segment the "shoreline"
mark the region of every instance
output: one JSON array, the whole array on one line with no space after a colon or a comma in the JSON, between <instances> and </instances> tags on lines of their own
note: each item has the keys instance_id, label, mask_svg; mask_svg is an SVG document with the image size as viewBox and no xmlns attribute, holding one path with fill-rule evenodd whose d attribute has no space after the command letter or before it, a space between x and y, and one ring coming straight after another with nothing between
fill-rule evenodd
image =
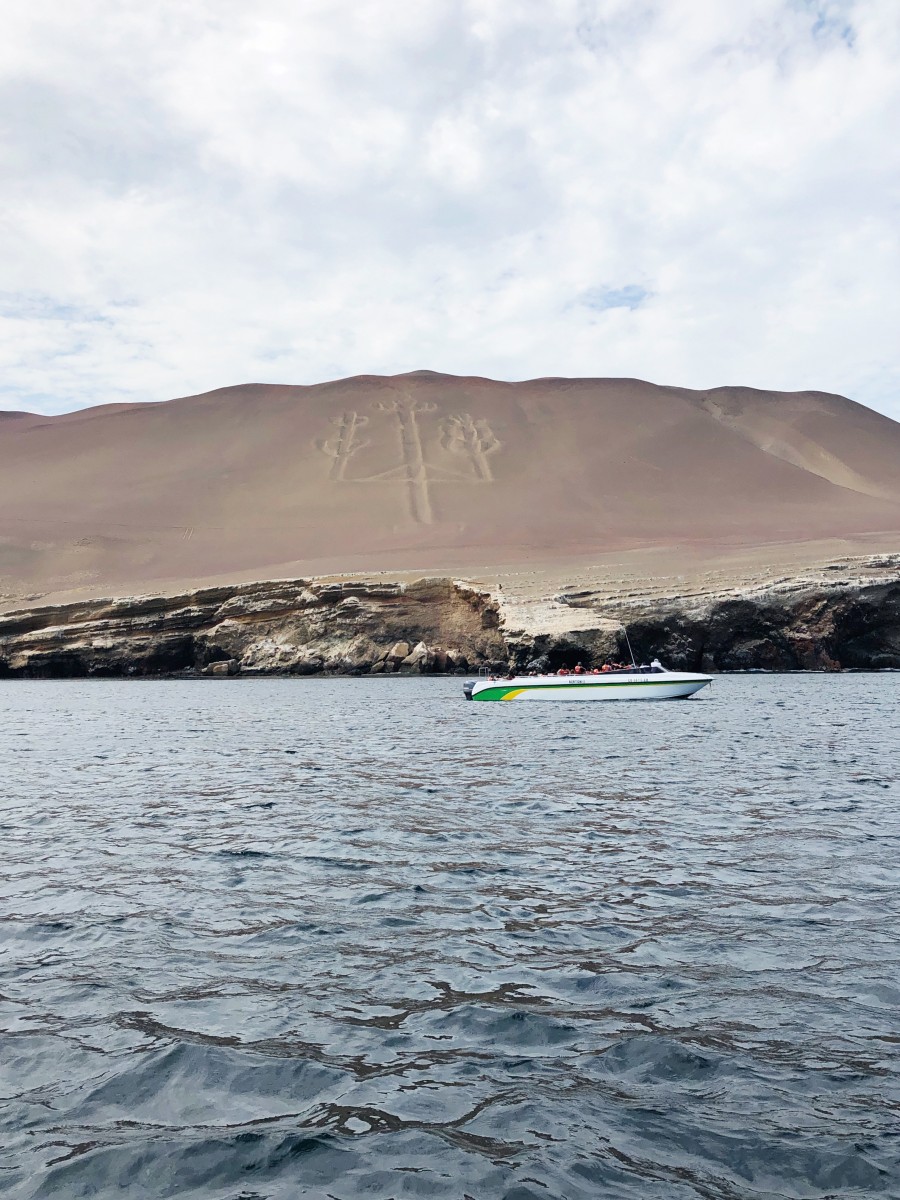
<instances>
[{"instance_id":1,"label":"shoreline","mask_svg":"<svg viewBox=\"0 0 900 1200\"><path fill-rule=\"evenodd\" d=\"M444 576L408 580L309 578L205 587L180 594L105 598L26 608L0 615L0 678L183 678L399 676L459 677L487 670L547 671L581 662L590 667L628 658L628 642L641 662L658 656L669 668L717 674L753 671L786 672L900 669L900 555L882 555L724 587L710 580L674 589L642 587L637 579L614 595L600 580L548 596Z\"/></svg>"}]
</instances>

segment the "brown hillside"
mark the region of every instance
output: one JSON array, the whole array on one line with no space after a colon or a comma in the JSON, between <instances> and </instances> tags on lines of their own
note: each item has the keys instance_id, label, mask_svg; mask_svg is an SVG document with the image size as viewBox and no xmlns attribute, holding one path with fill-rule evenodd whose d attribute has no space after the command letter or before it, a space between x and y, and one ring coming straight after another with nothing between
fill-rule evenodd
<instances>
[{"instance_id":1,"label":"brown hillside","mask_svg":"<svg viewBox=\"0 0 900 1200\"><path fill-rule=\"evenodd\" d=\"M476 570L524 562L559 562L641 546L733 546L854 537L900 531L900 425L837 395L722 388L699 392L631 380L543 379L514 384L418 372L394 377L363 376L309 387L245 385L157 404L106 406L55 417L8 413L0 423L0 590L9 598L31 592L139 590L224 577L261 578L325 571Z\"/></svg>"}]
</instances>

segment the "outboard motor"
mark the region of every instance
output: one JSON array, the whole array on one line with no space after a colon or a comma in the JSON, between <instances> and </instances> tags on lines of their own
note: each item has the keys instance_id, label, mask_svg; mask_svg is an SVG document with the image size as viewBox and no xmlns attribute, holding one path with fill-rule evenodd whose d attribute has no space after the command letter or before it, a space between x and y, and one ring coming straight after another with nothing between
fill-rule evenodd
<instances>
[{"instance_id":1,"label":"outboard motor","mask_svg":"<svg viewBox=\"0 0 900 1200\"><path fill-rule=\"evenodd\" d=\"M475 681L469 680L464 683L463 689L466 700L472 701L473 695L472 696Z\"/></svg>"}]
</instances>

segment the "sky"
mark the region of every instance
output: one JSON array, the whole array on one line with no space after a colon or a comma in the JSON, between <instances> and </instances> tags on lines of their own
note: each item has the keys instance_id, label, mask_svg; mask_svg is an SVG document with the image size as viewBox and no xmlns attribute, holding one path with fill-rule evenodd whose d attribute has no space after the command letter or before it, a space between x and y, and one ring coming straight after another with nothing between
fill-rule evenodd
<instances>
[{"instance_id":1,"label":"sky","mask_svg":"<svg viewBox=\"0 0 900 1200\"><path fill-rule=\"evenodd\" d=\"M354 374L432 370L513 380L543 376L628 376L701 389L727 384L839 392L900 420L900 4L895 0L259 0L6 0L0 56L0 408L56 413L108 402L161 400L243 382L307 384Z\"/></svg>"}]
</instances>

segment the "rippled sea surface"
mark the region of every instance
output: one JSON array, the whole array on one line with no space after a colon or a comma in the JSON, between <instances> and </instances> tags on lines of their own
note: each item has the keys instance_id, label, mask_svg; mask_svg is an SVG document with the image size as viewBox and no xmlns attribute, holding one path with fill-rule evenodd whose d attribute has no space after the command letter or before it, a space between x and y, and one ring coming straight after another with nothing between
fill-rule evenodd
<instances>
[{"instance_id":1,"label":"rippled sea surface","mask_svg":"<svg viewBox=\"0 0 900 1200\"><path fill-rule=\"evenodd\" d=\"M459 680L412 679L10 683L0 684L0 1193L13 1197L287 1200L297 1197L465 1197L513 1200L900 1196L900 675L725 677L690 702L580 705L466 704Z\"/></svg>"}]
</instances>

